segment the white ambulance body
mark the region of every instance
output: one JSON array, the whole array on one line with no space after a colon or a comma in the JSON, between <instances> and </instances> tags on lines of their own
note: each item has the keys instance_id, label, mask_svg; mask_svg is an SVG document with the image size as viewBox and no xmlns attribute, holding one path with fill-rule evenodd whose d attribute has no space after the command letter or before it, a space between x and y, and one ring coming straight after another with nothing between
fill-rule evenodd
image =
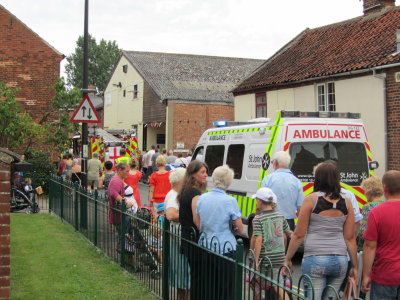
<instances>
[{"instance_id":1,"label":"white ambulance body","mask_svg":"<svg viewBox=\"0 0 400 300\"><path fill-rule=\"evenodd\" d=\"M359 118L359 114L349 113L319 112L278 111L275 119L260 123L249 123L234 126L213 128L204 132L199 141L192 159L198 159L208 164L210 177L215 168L224 164L228 165L236 172L233 182L229 188L228 193L236 198L245 224L255 211L255 201L251 197L259 187L263 178L273 170L270 158L277 151L288 151L292 158L290 168L295 175L302 181L304 194L307 195L313 191L313 169L315 165L326 160L331 159L338 162L342 186L355 194L361 208L367 202L360 185L363 179L367 178L373 174L373 169L377 167L377 162L373 162L371 152L363 122ZM208 190L213 188L212 179L208 177Z\"/></svg>"}]
</instances>

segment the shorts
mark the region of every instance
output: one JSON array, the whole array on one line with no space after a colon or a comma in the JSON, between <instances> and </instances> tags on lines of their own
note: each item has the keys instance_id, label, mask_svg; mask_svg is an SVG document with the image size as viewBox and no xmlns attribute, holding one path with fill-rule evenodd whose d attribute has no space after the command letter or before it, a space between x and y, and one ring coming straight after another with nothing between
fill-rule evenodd
<instances>
[{"instance_id":1,"label":"shorts","mask_svg":"<svg viewBox=\"0 0 400 300\"><path fill-rule=\"evenodd\" d=\"M89 186L93 186L91 187L97 188L99 184L99 180L89 180L88 178L88 182L87 185Z\"/></svg>"}]
</instances>

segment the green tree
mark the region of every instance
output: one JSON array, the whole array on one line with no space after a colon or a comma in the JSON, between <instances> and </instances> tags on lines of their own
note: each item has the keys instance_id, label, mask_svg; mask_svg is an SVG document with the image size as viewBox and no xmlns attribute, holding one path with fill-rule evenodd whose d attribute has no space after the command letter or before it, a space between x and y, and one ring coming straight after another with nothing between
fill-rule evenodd
<instances>
[{"instance_id":1,"label":"green tree","mask_svg":"<svg viewBox=\"0 0 400 300\"><path fill-rule=\"evenodd\" d=\"M122 51L118 47L116 41L107 41L103 39L97 44L95 38L89 35L88 46L89 54L88 52L89 62L88 67L89 85L93 85L103 92L107 82ZM67 82L70 86L80 88L82 87L83 69L83 36L80 36L76 43L77 46L74 53L67 57L67 62L65 69L67 76Z\"/></svg>"},{"instance_id":2,"label":"green tree","mask_svg":"<svg viewBox=\"0 0 400 300\"><path fill-rule=\"evenodd\" d=\"M45 125L47 129L47 137L46 142L51 144L60 152L64 151L66 147L70 142L70 134L76 132L78 129L78 124L70 122L70 114L77 106L81 100L82 95L78 88L68 89L63 78L59 78L53 88L55 92L55 96L51 101L51 107L57 112L56 122L52 122Z\"/></svg>"},{"instance_id":3,"label":"green tree","mask_svg":"<svg viewBox=\"0 0 400 300\"><path fill-rule=\"evenodd\" d=\"M37 141L43 138L44 131L42 126L34 122L31 116L27 113L23 112L19 104L16 100L15 97L19 89L15 88L9 87L4 83L0 82L0 143L1 147L12 149L16 148L24 144L28 144L27 148L33 143L30 141Z\"/></svg>"}]
</instances>

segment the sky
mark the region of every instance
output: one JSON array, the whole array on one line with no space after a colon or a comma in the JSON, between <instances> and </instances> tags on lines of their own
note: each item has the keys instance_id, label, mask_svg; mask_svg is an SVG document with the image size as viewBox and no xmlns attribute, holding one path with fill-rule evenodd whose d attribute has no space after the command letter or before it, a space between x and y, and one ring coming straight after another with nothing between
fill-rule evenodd
<instances>
[{"instance_id":1,"label":"sky","mask_svg":"<svg viewBox=\"0 0 400 300\"><path fill-rule=\"evenodd\" d=\"M175 53L267 59L306 28L314 28L349 19L362 15L363 0L211 0L89 0L89 32L98 41L102 39L116 41L119 47L125 50ZM83 35L84 25L84 0L0 0L1 4L57 50L67 56L74 52L78 36ZM62 67L62 73L66 61L65 58Z\"/></svg>"}]
</instances>

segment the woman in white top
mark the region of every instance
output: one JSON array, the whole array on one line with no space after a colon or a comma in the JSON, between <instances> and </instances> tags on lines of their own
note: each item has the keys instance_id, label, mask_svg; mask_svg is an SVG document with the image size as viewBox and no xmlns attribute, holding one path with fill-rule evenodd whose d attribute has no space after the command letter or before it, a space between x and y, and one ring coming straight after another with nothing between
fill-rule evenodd
<instances>
[{"instance_id":1,"label":"woman in white top","mask_svg":"<svg viewBox=\"0 0 400 300\"><path fill-rule=\"evenodd\" d=\"M178 168L171 172L170 177L169 177L172 189L166 194L164 205L165 205L166 217L171 223L170 229L171 233L170 238L170 253L169 272L170 284L177 289L178 299L189 299L190 281L190 271L186 256L180 253L180 244L178 238L180 236L179 223L179 204L177 201L177 196L181 189L183 184L183 180L186 172L186 168Z\"/></svg>"}]
</instances>

